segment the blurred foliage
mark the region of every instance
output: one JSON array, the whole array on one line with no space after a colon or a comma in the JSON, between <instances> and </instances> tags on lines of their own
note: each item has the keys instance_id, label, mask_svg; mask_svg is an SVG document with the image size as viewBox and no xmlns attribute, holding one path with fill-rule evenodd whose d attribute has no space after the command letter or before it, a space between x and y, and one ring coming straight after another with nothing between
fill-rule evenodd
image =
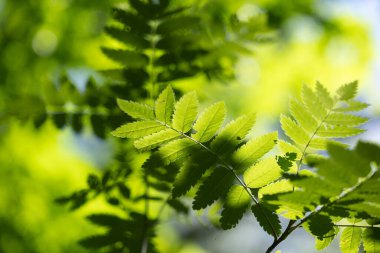
<instances>
[{"instance_id":1,"label":"blurred foliage","mask_svg":"<svg viewBox=\"0 0 380 253\"><path fill-rule=\"evenodd\" d=\"M136 154L128 143L124 144L109 138L109 131L127 120L116 107L115 97L147 101L150 92L153 97L169 82L176 90L177 95L188 90L198 89L201 100L225 100L233 116L251 109L274 117L284 110L289 89L299 89L302 81L308 82L318 78L325 83L333 85L345 80L362 79L371 54L367 29L351 19L332 19L318 8L317 1L274 1L262 0L214 1L174 0L165 8L167 1L159 1L161 8L158 12L137 1L40 0L36 1L4 0L0 2L0 78L1 194L4 198L1 216L0 252L78 252L82 250L74 240L94 229L78 218L95 210L119 214L126 219L123 208L132 208L134 212L143 212L143 184L140 168L145 156ZM80 139L76 132L110 146L110 158L100 165L83 163L87 158L76 148L64 146L57 138ZM173 244L167 245L159 238L170 233L170 228L158 228L157 244L161 252L195 251L196 246L182 242L178 235L173 235ZM76 213L68 215L52 203L53 199L76 189L83 189L70 196L70 208L81 207L88 200L94 200ZM134 24L128 24L125 16L136 18ZM152 59L158 66L152 76ZM94 147L92 158L100 156ZM184 210L177 202L171 207ZM40 223L32 222L38 213ZM123 184L127 180L133 187L128 188ZM115 50L125 50L123 54L114 54ZM41 236L35 236L42 231L51 231ZM156 35L144 29L156 29ZM157 44L152 54L152 40ZM159 208L153 203L153 211Z\"/></svg>"}]
</instances>

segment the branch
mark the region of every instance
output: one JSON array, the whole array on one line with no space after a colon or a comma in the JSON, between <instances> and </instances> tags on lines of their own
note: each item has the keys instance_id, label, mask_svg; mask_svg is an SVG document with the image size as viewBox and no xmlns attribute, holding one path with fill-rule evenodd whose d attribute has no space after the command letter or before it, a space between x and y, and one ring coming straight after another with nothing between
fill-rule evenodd
<instances>
[{"instance_id":1,"label":"branch","mask_svg":"<svg viewBox=\"0 0 380 253\"><path fill-rule=\"evenodd\" d=\"M300 227L307 221L311 218L323 211L323 210L339 201L357 189L368 180L372 178L376 173L377 169L376 170L372 170L366 177L355 185L341 193L339 196L335 197L335 199L328 203L324 205L320 205L315 208L314 211L311 212L303 218L299 220L297 224L294 224L298 221L293 221L291 220L288 225L288 226L281 236L273 242L271 246L267 249L266 253L270 253L295 230ZM368 226L350 225L344 225L334 224L334 226L351 227L353 226L362 227L368 228ZM369 228L373 228L376 226L369 226Z\"/></svg>"},{"instance_id":2,"label":"branch","mask_svg":"<svg viewBox=\"0 0 380 253\"><path fill-rule=\"evenodd\" d=\"M380 228L380 226L368 225L362 225L346 224L334 224L334 226L339 227L350 227L365 228Z\"/></svg>"}]
</instances>

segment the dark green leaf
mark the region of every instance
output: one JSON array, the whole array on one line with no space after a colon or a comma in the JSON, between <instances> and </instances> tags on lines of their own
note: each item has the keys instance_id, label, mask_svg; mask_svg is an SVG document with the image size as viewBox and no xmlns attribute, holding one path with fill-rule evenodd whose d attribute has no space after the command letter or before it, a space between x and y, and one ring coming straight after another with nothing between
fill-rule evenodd
<instances>
[{"instance_id":1,"label":"dark green leaf","mask_svg":"<svg viewBox=\"0 0 380 253\"><path fill-rule=\"evenodd\" d=\"M276 236L280 234L281 232L281 225L279 219L279 217L273 212L263 205L261 204L256 204L251 207L251 209L253 213L260 225L269 235Z\"/></svg>"},{"instance_id":2,"label":"dark green leaf","mask_svg":"<svg viewBox=\"0 0 380 253\"><path fill-rule=\"evenodd\" d=\"M223 167L216 167L210 176L208 176L199 188L194 199L193 204L193 209L198 210L206 207L211 204L225 193L230 187L232 183L235 178L233 173L227 169Z\"/></svg>"}]
</instances>

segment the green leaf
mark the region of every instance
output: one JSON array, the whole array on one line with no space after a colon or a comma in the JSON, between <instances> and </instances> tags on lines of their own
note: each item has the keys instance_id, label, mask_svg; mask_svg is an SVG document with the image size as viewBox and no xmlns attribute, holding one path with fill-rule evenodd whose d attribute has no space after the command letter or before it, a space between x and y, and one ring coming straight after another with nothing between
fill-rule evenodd
<instances>
[{"instance_id":1,"label":"green leaf","mask_svg":"<svg viewBox=\"0 0 380 253\"><path fill-rule=\"evenodd\" d=\"M309 134L299 125L291 119L285 115L281 115L281 119L280 120L281 126L287 136L291 138L295 143L300 144L306 145L308 142L310 138Z\"/></svg>"},{"instance_id":2,"label":"green leaf","mask_svg":"<svg viewBox=\"0 0 380 253\"><path fill-rule=\"evenodd\" d=\"M342 189L338 187L334 184L328 181L322 180L321 178L313 176L299 176L289 175L291 178L293 185L298 187L302 187L304 190L306 192L315 194L321 197L325 196L326 197L339 195L342 191Z\"/></svg>"},{"instance_id":3,"label":"green leaf","mask_svg":"<svg viewBox=\"0 0 380 253\"><path fill-rule=\"evenodd\" d=\"M278 137L277 132L273 132L261 136L255 139L249 141L235 152L232 157L234 166L237 170L244 169L252 164L271 150L276 144Z\"/></svg>"},{"instance_id":4,"label":"green leaf","mask_svg":"<svg viewBox=\"0 0 380 253\"><path fill-rule=\"evenodd\" d=\"M316 94L321 101L325 108L332 108L334 104L334 100L331 96L329 92L321 83L317 82L316 85Z\"/></svg>"},{"instance_id":5,"label":"green leaf","mask_svg":"<svg viewBox=\"0 0 380 253\"><path fill-rule=\"evenodd\" d=\"M175 111L172 122L173 128L184 133L188 132L191 128L194 121L195 120L198 113L198 102L197 97L195 92L191 92L186 94L175 104Z\"/></svg>"},{"instance_id":6,"label":"green leaf","mask_svg":"<svg viewBox=\"0 0 380 253\"><path fill-rule=\"evenodd\" d=\"M203 112L198 118L193 128L197 132L191 136L200 142L206 142L210 140L214 136L221 126L224 120L226 114L226 110L224 102L219 102L212 105L203 111Z\"/></svg>"},{"instance_id":7,"label":"green leaf","mask_svg":"<svg viewBox=\"0 0 380 253\"><path fill-rule=\"evenodd\" d=\"M317 95L308 86L304 85L302 89L302 99L303 103L315 118L319 119L323 119L327 114L327 111L323 104Z\"/></svg>"},{"instance_id":8,"label":"green leaf","mask_svg":"<svg viewBox=\"0 0 380 253\"><path fill-rule=\"evenodd\" d=\"M336 92L338 95L340 100L349 100L355 97L355 96L357 92L358 85L358 81L353 81L353 82L340 86Z\"/></svg>"},{"instance_id":9,"label":"green leaf","mask_svg":"<svg viewBox=\"0 0 380 253\"><path fill-rule=\"evenodd\" d=\"M230 153L234 150L238 144L242 142L253 126L256 120L256 114L250 114L248 115L244 115L231 122L226 125L211 143L211 148L217 153L221 155Z\"/></svg>"},{"instance_id":10,"label":"green leaf","mask_svg":"<svg viewBox=\"0 0 380 253\"><path fill-rule=\"evenodd\" d=\"M380 252L380 228L365 228L363 232L363 242L364 248L366 253L376 253Z\"/></svg>"},{"instance_id":11,"label":"green leaf","mask_svg":"<svg viewBox=\"0 0 380 253\"><path fill-rule=\"evenodd\" d=\"M295 118L299 125L304 127L307 131L312 133L316 130L318 126L318 122L314 117L307 109L304 105L295 100L291 100L290 105L290 110L293 117Z\"/></svg>"},{"instance_id":12,"label":"green leaf","mask_svg":"<svg viewBox=\"0 0 380 253\"><path fill-rule=\"evenodd\" d=\"M346 227L343 231L340 240L340 248L342 252L343 253L356 253L358 252L361 241L361 237L362 229L357 227Z\"/></svg>"},{"instance_id":13,"label":"green leaf","mask_svg":"<svg viewBox=\"0 0 380 253\"><path fill-rule=\"evenodd\" d=\"M362 157L370 161L373 161L380 165L380 147L377 145L373 143L363 142L364 141L359 141L355 149Z\"/></svg>"},{"instance_id":14,"label":"green leaf","mask_svg":"<svg viewBox=\"0 0 380 253\"><path fill-rule=\"evenodd\" d=\"M323 238L325 235L329 233L331 229L333 229L334 224L332 222L331 218L325 215L323 215L317 214L310 218L305 224L306 228L310 233L319 238Z\"/></svg>"},{"instance_id":15,"label":"green leaf","mask_svg":"<svg viewBox=\"0 0 380 253\"><path fill-rule=\"evenodd\" d=\"M375 218L380 217L380 210L379 206L380 202L379 194L380 188L380 171L371 169L371 159L362 156L357 149L353 150L349 150L337 144L328 144L329 158L318 159L313 163L317 168L314 173L307 170L303 170L298 175L284 174L284 177L288 178L295 187L295 191L277 194L263 197L267 202L278 207L277 212L281 213L288 209L297 211L300 208L306 212L314 209L320 204L319 210L323 209L327 214L344 218L349 216L354 217L370 217ZM318 237L322 237L322 233L314 232L311 228L311 232ZM373 151L371 146L366 146L365 150L369 153ZM375 145L374 150L379 149ZM378 153L373 155L378 157ZM301 173L305 171L309 173Z\"/></svg>"},{"instance_id":16,"label":"green leaf","mask_svg":"<svg viewBox=\"0 0 380 253\"><path fill-rule=\"evenodd\" d=\"M367 118L350 114L344 113L330 113L326 118L325 122L328 124L335 125L344 125L357 126L362 124L366 122L367 120Z\"/></svg>"},{"instance_id":17,"label":"green leaf","mask_svg":"<svg viewBox=\"0 0 380 253\"><path fill-rule=\"evenodd\" d=\"M205 152L201 151L194 153L192 157L188 160L184 162L175 178L172 191L172 195L174 198L180 196L184 194L201 179L202 175L214 164L215 159Z\"/></svg>"},{"instance_id":18,"label":"green leaf","mask_svg":"<svg viewBox=\"0 0 380 253\"><path fill-rule=\"evenodd\" d=\"M139 35L149 33L151 28L149 26L140 15L135 15L134 13L124 10L116 8L112 8L112 15L114 19L120 22L127 27L131 29L131 32L139 34Z\"/></svg>"},{"instance_id":19,"label":"green leaf","mask_svg":"<svg viewBox=\"0 0 380 253\"><path fill-rule=\"evenodd\" d=\"M339 231L340 230L336 227L332 227L334 228L322 238L316 238L315 248L318 250L321 250L329 246L334 239L337 235Z\"/></svg>"},{"instance_id":20,"label":"green leaf","mask_svg":"<svg viewBox=\"0 0 380 253\"><path fill-rule=\"evenodd\" d=\"M127 225L128 221L117 216L109 214L92 214L88 216L87 215L87 219L94 223L94 224L106 227L110 227L123 226Z\"/></svg>"},{"instance_id":21,"label":"green leaf","mask_svg":"<svg viewBox=\"0 0 380 253\"><path fill-rule=\"evenodd\" d=\"M117 40L127 45L130 45L138 49L144 49L149 47L150 45L149 41L144 38L145 37L139 36L130 32L125 29L121 29L117 27L107 26L109 27L105 27L105 32L112 37Z\"/></svg>"},{"instance_id":22,"label":"green leaf","mask_svg":"<svg viewBox=\"0 0 380 253\"><path fill-rule=\"evenodd\" d=\"M339 125L335 126L323 126L318 130L319 131L315 134L321 137L336 138L343 138L352 136L357 135L364 132L365 130L354 127L344 126Z\"/></svg>"},{"instance_id":23,"label":"green leaf","mask_svg":"<svg viewBox=\"0 0 380 253\"><path fill-rule=\"evenodd\" d=\"M119 127L110 133L114 136L122 138L140 138L153 133L166 129L166 127L159 123L155 121L139 121L135 122L129 123L123 125Z\"/></svg>"},{"instance_id":24,"label":"green leaf","mask_svg":"<svg viewBox=\"0 0 380 253\"><path fill-rule=\"evenodd\" d=\"M236 225L242 217L244 213L248 208L251 201L250 195L246 191L241 185L233 185L227 194L226 200L223 206L223 210L221 214L220 224L223 229L229 229L236 226Z\"/></svg>"},{"instance_id":25,"label":"green leaf","mask_svg":"<svg viewBox=\"0 0 380 253\"><path fill-rule=\"evenodd\" d=\"M308 147L313 149L320 150L326 150L328 142L331 140L324 138L315 137L310 140L309 145Z\"/></svg>"},{"instance_id":26,"label":"green leaf","mask_svg":"<svg viewBox=\"0 0 380 253\"><path fill-rule=\"evenodd\" d=\"M157 120L158 120L166 124L170 124L174 108L175 98L174 93L171 87L167 86L161 93L155 103L155 113Z\"/></svg>"},{"instance_id":27,"label":"green leaf","mask_svg":"<svg viewBox=\"0 0 380 253\"><path fill-rule=\"evenodd\" d=\"M277 163L276 159L274 157L270 157L268 158L263 160L259 162L247 169L244 173L244 180L248 187L253 188L259 188L264 186L272 182L277 179L281 176L281 169Z\"/></svg>"},{"instance_id":28,"label":"green leaf","mask_svg":"<svg viewBox=\"0 0 380 253\"><path fill-rule=\"evenodd\" d=\"M178 137L182 135L181 134L171 129L167 129L156 133L151 134L135 141L134 144L135 147L140 150L143 151L149 150L158 146L162 144Z\"/></svg>"},{"instance_id":29,"label":"green leaf","mask_svg":"<svg viewBox=\"0 0 380 253\"><path fill-rule=\"evenodd\" d=\"M149 61L147 56L141 53L138 53L133 51L116 49L102 48L102 52L108 57L113 60L127 67L132 68L140 68L144 67L149 64L148 63Z\"/></svg>"},{"instance_id":30,"label":"green leaf","mask_svg":"<svg viewBox=\"0 0 380 253\"><path fill-rule=\"evenodd\" d=\"M235 178L233 173L227 169L223 167L216 167L210 176L208 176L205 180L200 186L197 192L193 202L193 209L197 210L202 209L210 205L216 200L224 194L230 187L232 183Z\"/></svg>"},{"instance_id":31,"label":"green leaf","mask_svg":"<svg viewBox=\"0 0 380 253\"><path fill-rule=\"evenodd\" d=\"M199 24L200 19L197 17L183 16L181 17L173 18L161 23L157 28L157 32L163 34L176 32L182 30L184 30L198 26Z\"/></svg>"},{"instance_id":32,"label":"green leaf","mask_svg":"<svg viewBox=\"0 0 380 253\"><path fill-rule=\"evenodd\" d=\"M301 150L297 147L285 141L281 140L279 140L278 143L280 149L282 153L286 154L287 153L295 153L297 155L296 160L298 160L300 159L302 154Z\"/></svg>"},{"instance_id":33,"label":"green leaf","mask_svg":"<svg viewBox=\"0 0 380 253\"><path fill-rule=\"evenodd\" d=\"M188 207L183 203L179 200L177 199L169 199L167 202L169 206L176 210L179 214L180 213L188 214L189 211L189 207Z\"/></svg>"},{"instance_id":34,"label":"green leaf","mask_svg":"<svg viewBox=\"0 0 380 253\"><path fill-rule=\"evenodd\" d=\"M282 179L267 185L259 189L259 198L260 198L264 195L271 195L275 194L288 192L293 191L293 186L290 182L289 180Z\"/></svg>"},{"instance_id":35,"label":"green leaf","mask_svg":"<svg viewBox=\"0 0 380 253\"><path fill-rule=\"evenodd\" d=\"M266 207L264 205L260 205L256 204L251 207L251 210L256 218L261 227L270 235L275 236L281 234L281 226L280 221L278 216Z\"/></svg>"},{"instance_id":36,"label":"green leaf","mask_svg":"<svg viewBox=\"0 0 380 253\"><path fill-rule=\"evenodd\" d=\"M328 151L330 155L330 160L333 160L335 162L346 172L357 177L358 178L367 176L371 170L368 160L363 159L355 150L349 150L339 145L334 144L330 142L328 146ZM327 171L323 168L320 168L317 172L324 173ZM335 169L335 173L339 174L339 168ZM323 174L326 175L328 174Z\"/></svg>"},{"instance_id":37,"label":"green leaf","mask_svg":"<svg viewBox=\"0 0 380 253\"><path fill-rule=\"evenodd\" d=\"M185 138L181 139L175 140L163 146L159 149L159 153L162 160L167 164L169 164L177 160L179 160L186 157L191 155L195 150L200 148L197 144L197 143L189 139Z\"/></svg>"},{"instance_id":38,"label":"green leaf","mask_svg":"<svg viewBox=\"0 0 380 253\"><path fill-rule=\"evenodd\" d=\"M101 248L106 247L115 243L120 240L118 239L120 238L110 235L111 234L106 234L104 235L97 235L85 238L80 240L79 243L82 247L84 247L88 249L97 249Z\"/></svg>"},{"instance_id":39,"label":"green leaf","mask_svg":"<svg viewBox=\"0 0 380 253\"><path fill-rule=\"evenodd\" d=\"M154 120L154 115L153 110L152 108L146 105L134 102L121 99L117 99L117 103L120 109L127 114L136 119Z\"/></svg>"},{"instance_id":40,"label":"green leaf","mask_svg":"<svg viewBox=\"0 0 380 253\"><path fill-rule=\"evenodd\" d=\"M358 101L350 100L349 101L345 101L345 102L344 106L340 106L340 107L334 109L334 111L340 112L344 112L359 111L364 109L368 107L369 105L369 104Z\"/></svg>"}]
</instances>

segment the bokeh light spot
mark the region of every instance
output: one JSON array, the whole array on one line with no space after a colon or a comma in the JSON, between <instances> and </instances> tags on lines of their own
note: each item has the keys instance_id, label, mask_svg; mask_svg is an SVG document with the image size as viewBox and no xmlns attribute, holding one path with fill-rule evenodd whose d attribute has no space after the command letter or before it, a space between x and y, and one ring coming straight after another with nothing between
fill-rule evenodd
<instances>
[{"instance_id":1,"label":"bokeh light spot","mask_svg":"<svg viewBox=\"0 0 380 253\"><path fill-rule=\"evenodd\" d=\"M51 31L47 29L40 29L35 35L32 42L32 47L35 53L40 56L42 57L46 57L51 55L56 49L58 41L57 36Z\"/></svg>"}]
</instances>

